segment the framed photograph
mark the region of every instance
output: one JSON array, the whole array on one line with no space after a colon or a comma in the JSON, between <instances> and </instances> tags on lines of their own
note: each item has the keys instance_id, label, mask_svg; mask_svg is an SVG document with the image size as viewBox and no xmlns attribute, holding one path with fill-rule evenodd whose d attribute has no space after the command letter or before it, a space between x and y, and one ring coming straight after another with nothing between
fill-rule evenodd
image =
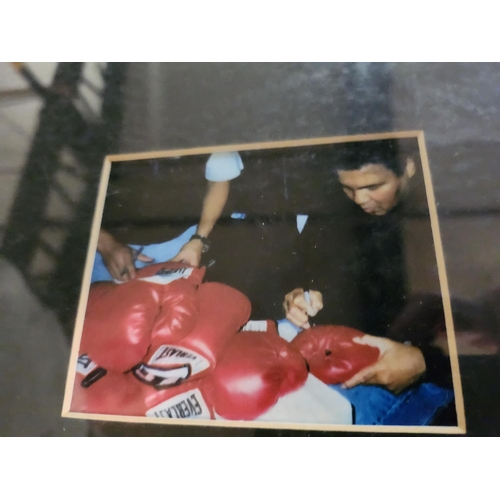
<instances>
[{"instance_id":1,"label":"framed photograph","mask_svg":"<svg viewBox=\"0 0 500 500\"><path fill-rule=\"evenodd\" d=\"M62 413L63 417L144 423L368 432L465 433L465 418L454 328L436 206L423 131L400 132L234 145L107 156L104 162L74 335Z\"/></svg>"}]
</instances>

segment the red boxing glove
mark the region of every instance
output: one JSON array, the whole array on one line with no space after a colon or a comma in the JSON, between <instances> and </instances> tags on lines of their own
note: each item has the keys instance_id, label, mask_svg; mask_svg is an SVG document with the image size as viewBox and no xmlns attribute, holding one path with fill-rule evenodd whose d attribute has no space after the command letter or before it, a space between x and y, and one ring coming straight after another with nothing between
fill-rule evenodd
<instances>
[{"instance_id":1,"label":"red boxing glove","mask_svg":"<svg viewBox=\"0 0 500 500\"><path fill-rule=\"evenodd\" d=\"M272 408L281 397L303 386L308 376L307 366L302 356L278 336L273 322L262 322L266 324L268 331L244 331L236 335L231 341L213 374L206 383L210 390L209 395L215 411L221 417L234 420L253 420Z\"/></svg>"},{"instance_id":2,"label":"red boxing glove","mask_svg":"<svg viewBox=\"0 0 500 500\"><path fill-rule=\"evenodd\" d=\"M362 369L374 363L378 360L380 353L378 349L374 347L355 343L353 339L365 335L356 329L343 326L329 326L319 326L304 330L293 339L290 345L302 354L307 361L311 373L326 384L339 384L345 382Z\"/></svg>"},{"instance_id":3,"label":"red boxing glove","mask_svg":"<svg viewBox=\"0 0 500 500\"><path fill-rule=\"evenodd\" d=\"M138 381L131 373L124 374L110 372L101 377L89 382L88 373L89 369L95 370L96 366L86 357L80 357L77 366L77 372L71 405L71 412L128 416L146 416L154 418L213 419L213 409L207 404L204 394L204 387L203 380L185 383L181 386L159 391ZM88 382L82 385L82 380Z\"/></svg>"},{"instance_id":4,"label":"red boxing glove","mask_svg":"<svg viewBox=\"0 0 500 500\"><path fill-rule=\"evenodd\" d=\"M186 266L184 264L167 262L149 266L137 271L135 279L122 284L108 282L98 283L91 287L86 313L80 350L80 354L86 354L96 363L107 370L124 372L139 364L147 353L152 341L178 340L192 331L195 324L198 310L197 301L197 289L203 278L205 270Z\"/></svg>"},{"instance_id":5,"label":"red boxing glove","mask_svg":"<svg viewBox=\"0 0 500 500\"><path fill-rule=\"evenodd\" d=\"M197 294L198 304L198 312L196 324L189 334L180 340L173 342L163 343L160 336L156 335L148 354L140 365L133 370L134 375L141 381L158 389L170 387L188 380L195 380L206 374L215 367L218 359L229 341L249 318L251 311L251 306L248 298L236 289L220 283L205 283L199 287Z\"/></svg>"},{"instance_id":6,"label":"red boxing glove","mask_svg":"<svg viewBox=\"0 0 500 500\"><path fill-rule=\"evenodd\" d=\"M160 303L161 309L156 317L151 335L151 342L156 343L168 341L175 341L181 339L191 332L197 322L198 304L197 291L205 275L205 268L195 268L182 263L166 262L166 263L148 266L137 271L137 277L141 280L160 287L162 293Z\"/></svg>"},{"instance_id":7,"label":"red boxing glove","mask_svg":"<svg viewBox=\"0 0 500 500\"><path fill-rule=\"evenodd\" d=\"M81 355L78 360L71 404L71 412L116 415L139 415L142 410L140 386L137 382L132 386L128 381L135 381L132 376L114 372L109 372L99 367L86 355Z\"/></svg>"}]
</instances>

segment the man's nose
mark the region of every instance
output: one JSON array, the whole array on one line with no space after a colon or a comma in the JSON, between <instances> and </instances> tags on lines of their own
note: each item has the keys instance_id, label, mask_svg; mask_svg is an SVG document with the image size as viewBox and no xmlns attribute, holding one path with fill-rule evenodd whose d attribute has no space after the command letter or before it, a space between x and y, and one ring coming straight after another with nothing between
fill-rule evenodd
<instances>
[{"instance_id":1,"label":"man's nose","mask_svg":"<svg viewBox=\"0 0 500 500\"><path fill-rule=\"evenodd\" d=\"M369 197L367 192L364 188L360 190L356 190L355 193L354 200L356 204L361 205L362 205L368 201Z\"/></svg>"}]
</instances>

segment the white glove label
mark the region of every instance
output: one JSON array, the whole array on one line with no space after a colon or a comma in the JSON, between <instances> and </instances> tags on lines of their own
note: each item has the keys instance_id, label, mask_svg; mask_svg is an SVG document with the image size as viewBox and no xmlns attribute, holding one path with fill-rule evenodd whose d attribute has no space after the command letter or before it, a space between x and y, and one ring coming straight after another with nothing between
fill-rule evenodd
<instances>
[{"instance_id":1,"label":"white glove label","mask_svg":"<svg viewBox=\"0 0 500 500\"><path fill-rule=\"evenodd\" d=\"M88 356L87 354L83 354L78 358L76 368L76 372L85 376L86 376L99 366L91 360Z\"/></svg>"},{"instance_id":2,"label":"white glove label","mask_svg":"<svg viewBox=\"0 0 500 500\"><path fill-rule=\"evenodd\" d=\"M241 330L244 331L266 332L268 324L267 320L250 320L243 326Z\"/></svg>"},{"instance_id":3,"label":"white glove label","mask_svg":"<svg viewBox=\"0 0 500 500\"><path fill-rule=\"evenodd\" d=\"M181 394L179 394L163 402L147 411L145 416L159 418L175 418L179 419L188 418L198 418L209 419L211 418L209 410L198 388Z\"/></svg>"},{"instance_id":4,"label":"white glove label","mask_svg":"<svg viewBox=\"0 0 500 500\"><path fill-rule=\"evenodd\" d=\"M210 367L210 364L208 360L199 354L186 348L173 345L162 345L156 350L147 363L147 364L165 367L189 365L191 369L191 375L195 375Z\"/></svg>"},{"instance_id":5,"label":"white glove label","mask_svg":"<svg viewBox=\"0 0 500 500\"><path fill-rule=\"evenodd\" d=\"M162 389L170 387L188 379L191 374L190 367L186 365L177 368L165 369L154 368L144 364L142 364L133 370L133 374L142 382L153 386L157 389Z\"/></svg>"},{"instance_id":6,"label":"white glove label","mask_svg":"<svg viewBox=\"0 0 500 500\"><path fill-rule=\"evenodd\" d=\"M179 279L185 279L189 277L192 273L193 269L192 267L183 267L185 268L173 269L167 269L163 268L158 271L154 276L144 278L140 278L140 280L158 284L163 285L167 285Z\"/></svg>"}]
</instances>

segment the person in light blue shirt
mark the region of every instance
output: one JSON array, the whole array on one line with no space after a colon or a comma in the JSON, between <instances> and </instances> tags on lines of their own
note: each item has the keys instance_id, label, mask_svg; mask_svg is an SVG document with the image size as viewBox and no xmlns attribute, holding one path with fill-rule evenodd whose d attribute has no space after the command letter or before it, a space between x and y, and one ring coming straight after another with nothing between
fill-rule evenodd
<instances>
[{"instance_id":1,"label":"person in light blue shirt","mask_svg":"<svg viewBox=\"0 0 500 500\"><path fill-rule=\"evenodd\" d=\"M191 227L176 238L166 242L150 245L145 248L138 245L125 245L117 240L109 233L102 229L100 231L91 282L113 280L122 282L127 281L135 276L135 269L152 263L170 260L175 261L182 261L194 266L198 266L203 252L207 248L208 237L220 216L228 198L230 181L239 176L244 167L239 153L235 152L212 153L206 164L205 174L208 184L199 224Z\"/></svg>"}]
</instances>

